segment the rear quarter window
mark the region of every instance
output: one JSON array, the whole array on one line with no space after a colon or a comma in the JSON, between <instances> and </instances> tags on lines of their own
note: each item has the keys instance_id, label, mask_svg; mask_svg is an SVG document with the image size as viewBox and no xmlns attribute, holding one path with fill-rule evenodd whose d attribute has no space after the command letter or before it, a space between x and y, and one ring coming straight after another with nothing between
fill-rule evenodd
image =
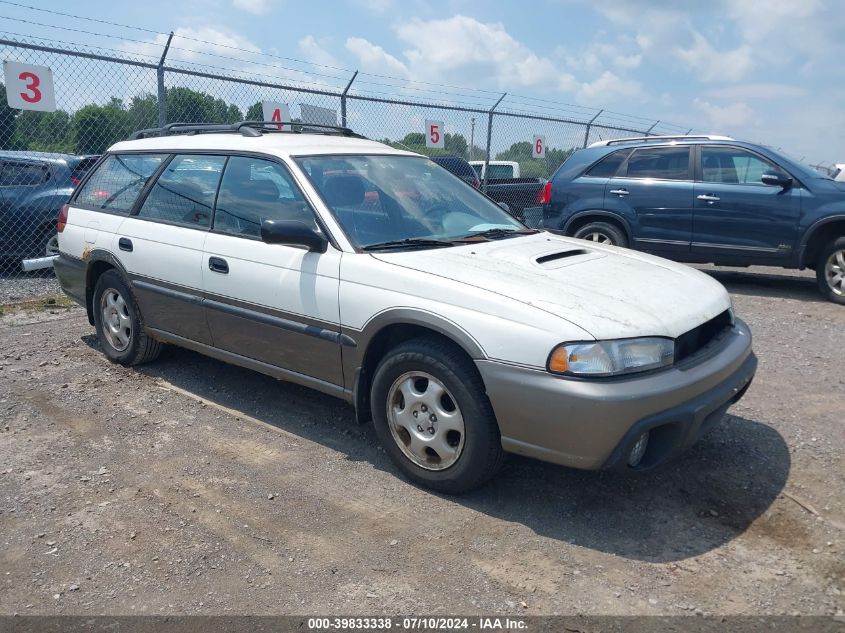
<instances>
[{"instance_id":1,"label":"rear quarter window","mask_svg":"<svg viewBox=\"0 0 845 633\"><path fill-rule=\"evenodd\" d=\"M50 171L46 164L34 162L25 162L5 161L0 167L0 186L34 186L46 182L50 177Z\"/></svg>"},{"instance_id":2,"label":"rear quarter window","mask_svg":"<svg viewBox=\"0 0 845 633\"><path fill-rule=\"evenodd\" d=\"M631 152L631 148L614 152L606 156L588 170L585 175L592 177L605 178L611 178L616 175L619 168Z\"/></svg>"},{"instance_id":3,"label":"rear quarter window","mask_svg":"<svg viewBox=\"0 0 845 633\"><path fill-rule=\"evenodd\" d=\"M76 205L93 209L124 213L128 212L134 205L140 193L167 156L166 154L114 154L107 157L79 190L73 202Z\"/></svg>"}]
</instances>

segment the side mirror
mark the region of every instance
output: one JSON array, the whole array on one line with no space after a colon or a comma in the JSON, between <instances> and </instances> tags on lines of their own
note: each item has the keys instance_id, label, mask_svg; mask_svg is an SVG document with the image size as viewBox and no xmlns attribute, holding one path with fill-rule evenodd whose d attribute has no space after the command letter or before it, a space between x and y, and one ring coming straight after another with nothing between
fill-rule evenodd
<instances>
[{"instance_id":1,"label":"side mirror","mask_svg":"<svg viewBox=\"0 0 845 633\"><path fill-rule=\"evenodd\" d=\"M511 211L510 207L507 203L503 202L498 202L497 205L508 213L512 212Z\"/></svg>"},{"instance_id":2,"label":"side mirror","mask_svg":"<svg viewBox=\"0 0 845 633\"><path fill-rule=\"evenodd\" d=\"M784 188L789 187L792 183L793 179L784 173L777 171L767 171L762 174L761 178L761 182L766 185L783 187Z\"/></svg>"},{"instance_id":3,"label":"side mirror","mask_svg":"<svg viewBox=\"0 0 845 633\"><path fill-rule=\"evenodd\" d=\"M324 235L300 221L286 221L264 220L261 225L261 240L268 244L282 244L292 246L303 246L313 252L326 252L328 241Z\"/></svg>"}]
</instances>

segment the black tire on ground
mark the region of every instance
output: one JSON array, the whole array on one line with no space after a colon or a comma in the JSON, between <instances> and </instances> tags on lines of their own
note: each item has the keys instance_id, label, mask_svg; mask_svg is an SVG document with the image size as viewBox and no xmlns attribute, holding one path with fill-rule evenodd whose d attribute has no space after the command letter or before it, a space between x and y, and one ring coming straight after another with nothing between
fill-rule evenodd
<instances>
[{"instance_id":1,"label":"black tire on ground","mask_svg":"<svg viewBox=\"0 0 845 633\"><path fill-rule=\"evenodd\" d=\"M113 270L108 270L100 276L96 284L93 297L93 312L96 331L103 352L110 361L127 367L150 362L156 359L162 351L163 344L149 337L144 330L143 319L132 292L119 274ZM120 322L128 324L130 329L128 335L125 329L121 329L121 334L129 340L125 348L121 349L112 342L116 335L112 335L112 341L105 330L109 327L104 321L104 296L107 292L113 297L115 292L123 300L123 304L116 308L115 314L119 313L124 317Z\"/></svg>"},{"instance_id":2,"label":"black tire on ground","mask_svg":"<svg viewBox=\"0 0 845 633\"><path fill-rule=\"evenodd\" d=\"M576 238L594 241L620 247L628 247L628 241L625 233L616 226L607 222L595 221L587 224L579 228L574 234Z\"/></svg>"},{"instance_id":3,"label":"black tire on ground","mask_svg":"<svg viewBox=\"0 0 845 633\"><path fill-rule=\"evenodd\" d=\"M378 366L374 376L371 392L371 411L377 435L390 458L409 479L422 486L448 494L459 494L480 486L499 470L505 458L498 426L482 380L471 360L460 349L441 339L424 337L406 341L389 351ZM411 372L425 372L441 382L455 402L464 424L463 448L455 462L442 470L429 470L413 462L403 451L391 431L388 417L389 397L392 386L401 377Z\"/></svg>"},{"instance_id":4,"label":"black tire on ground","mask_svg":"<svg viewBox=\"0 0 845 633\"><path fill-rule=\"evenodd\" d=\"M819 288L823 296L832 302L845 305L845 237L840 237L831 241L820 250L816 265L816 275Z\"/></svg>"}]
</instances>

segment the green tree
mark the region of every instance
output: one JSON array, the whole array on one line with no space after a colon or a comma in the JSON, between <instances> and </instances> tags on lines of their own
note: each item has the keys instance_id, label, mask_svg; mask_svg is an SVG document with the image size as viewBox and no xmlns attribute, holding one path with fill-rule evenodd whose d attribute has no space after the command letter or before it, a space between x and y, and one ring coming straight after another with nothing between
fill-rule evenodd
<instances>
[{"instance_id":1,"label":"green tree","mask_svg":"<svg viewBox=\"0 0 845 633\"><path fill-rule=\"evenodd\" d=\"M532 158L532 144L526 140L512 144L509 149L495 155L496 160L516 161L520 164L521 177L532 177L547 178L573 153L574 149L564 149L547 148L545 158L539 159Z\"/></svg>"},{"instance_id":2,"label":"green tree","mask_svg":"<svg viewBox=\"0 0 845 633\"><path fill-rule=\"evenodd\" d=\"M249 107L246 114L246 120L253 121L259 121L263 120L263 107L261 102L257 102Z\"/></svg>"},{"instance_id":3,"label":"green tree","mask_svg":"<svg viewBox=\"0 0 845 633\"><path fill-rule=\"evenodd\" d=\"M102 153L112 144L127 137L133 131L129 115L122 107L122 101L113 98L107 105L92 105L84 106L73 115L70 126L74 152L82 154L97 154Z\"/></svg>"},{"instance_id":4,"label":"green tree","mask_svg":"<svg viewBox=\"0 0 845 633\"><path fill-rule=\"evenodd\" d=\"M50 152L69 152L73 149L70 137L70 115L66 112L59 110L52 112L30 111L21 111L15 122L15 130L14 145L22 149Z\"/></svg>"},{"instance_id":5,"label":"green tree","mask_svg":"<svg viewBox=\"0 0 845 633\"><path fill-rule=\"evenodd\" d=\"M224 101L207 94L183 87L175 87L167 90L165 101L166 118L168 122L201 123L233 123L243 119L242 114L239 108L233 104L228 104Z\"/></svg>"},{"instance_id":6,"label":"green tree","mask_svg":"<svg viewBox=\"0 0 845 633\"><path fill-rule=\"evenodd\" d=\"M12 108L8 106L5 84L0 83L0 149L13 149L13 140L15 132L15 120L20 111Z\"/></svg>"},{"instance_id":7,"label":"green tree","mask_svg":"<svg viewBox=\"0 0 845 633\"><path fill-rule=\"evenodd\" d=\"M135 131L145 129L158 127L159 122L158 111L158 100L156 96L151 94L146 94L138 96L133 96L130 101L128 109L128 116L131 128Z\"/></svg>"}]
</instances>

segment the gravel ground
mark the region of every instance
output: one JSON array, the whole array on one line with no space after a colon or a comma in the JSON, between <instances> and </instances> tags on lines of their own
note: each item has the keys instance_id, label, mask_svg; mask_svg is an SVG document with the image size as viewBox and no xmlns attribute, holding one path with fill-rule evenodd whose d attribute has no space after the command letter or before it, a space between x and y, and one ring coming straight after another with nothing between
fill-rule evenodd
<instances>
[{"instance_id":1,"label":"gravel ground","mask_svg":"<svg viewBox=\"0 0 845 633\"><path fill-rule=\"evenodd\" d=\"M371 427L355 425L351 408L317 393L173 348L156 363L136 370L111 365L103 358L81 308L29 313L16 311L0 320L0 614L289 613L633 614L842 614L845 607L845 470L843 462L845 393L841 363L845 308L821 301L810 275L777 271L720 271L712 273L732 291L738 314L752 326L760 367L752 388L724 421L682 458L640 478L576 471L512 456L496 480L470 495L448 498L416 488L400 478L378 446ZM0 279L4 299L13 294Z\"/></svg>"},{"instance_id":2,"label":"gravel ground","mask_svg":"<svg viewBox=\"0 0 845 633\"><path fill-rule=\"evenodd\" d=\"M0 275L0 306L48 297L57 297L63 295L60 286L54 275L51 271L38 271L22 274L15 273L15 276L6 276Z\"/></svg>"}]
</instances>

